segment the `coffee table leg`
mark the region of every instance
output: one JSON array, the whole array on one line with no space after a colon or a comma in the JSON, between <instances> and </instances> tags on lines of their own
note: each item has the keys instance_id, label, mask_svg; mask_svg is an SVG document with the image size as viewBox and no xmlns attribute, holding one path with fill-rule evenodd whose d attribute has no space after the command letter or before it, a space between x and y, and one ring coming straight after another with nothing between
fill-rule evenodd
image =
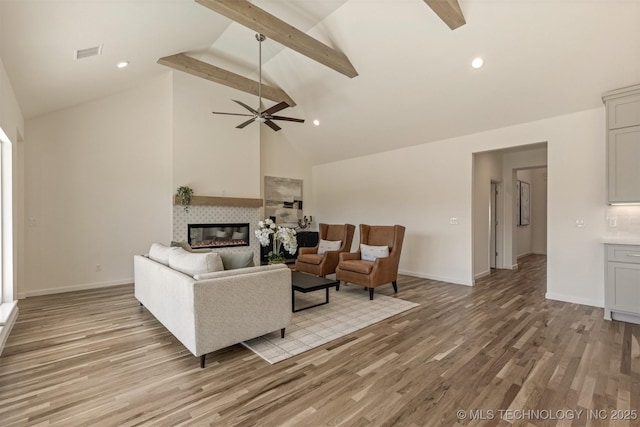
<instances>
[{"instance_id":1,"label":"coffee table leg","mask_svg":"<svg viewBox=\"0 0 640 427\"><path fill-rule=\"evenodd\" d=\"M326 303L329 303L329 287L327 287L326 290Z\"/></svg>"}]
</instances>

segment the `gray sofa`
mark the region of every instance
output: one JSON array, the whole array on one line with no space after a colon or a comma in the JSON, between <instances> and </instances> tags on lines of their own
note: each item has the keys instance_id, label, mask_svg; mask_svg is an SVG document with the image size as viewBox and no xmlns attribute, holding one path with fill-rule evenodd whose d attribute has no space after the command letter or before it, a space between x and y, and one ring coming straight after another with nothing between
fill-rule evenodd
<instances>
[{"instance_id":1,"label":"gray sofa","mask_svg":"<svg viewBox=\"0 0 640 427\"><path fill-rule=\"evenodd\" d=\"M134 259L135 297L193 354L200 357L201 367L205 365L206 354L231 345L281 329L282 337L292 318L291 299L291 272L285 265L262 266L209 272L199 272L193 276L165 265L163 259L153 260L149 256L135 255ZM171 248L172 251L184 251L178 248ZM190 254L197 257L201 254Z\"/></svg>"}]
</instances>

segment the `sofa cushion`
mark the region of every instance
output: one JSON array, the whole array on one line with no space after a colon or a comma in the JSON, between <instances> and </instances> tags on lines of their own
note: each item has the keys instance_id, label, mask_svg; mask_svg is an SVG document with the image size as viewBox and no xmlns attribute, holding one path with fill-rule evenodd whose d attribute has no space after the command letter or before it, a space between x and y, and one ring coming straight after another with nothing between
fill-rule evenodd
<instances>
[{"instance_id":1,"label":"sofa cushion","mask_svg":"<svg viewBox=\"0 0 640 427\"><path fill-rule=\"evenodd\" d=\"M284 268L289 268L284 264L275 264L273 265L269 265L255 266L230 270L217 271L215 272L200 274L194 276L194 279L198 281L242 275L243 274L259 273L260 272Z\"/></svg>"},{"instance_id":2,"label":"sofa cushion","mask_svg":"<svg viewBox=\"0 0 640 427\"><path fill-rule=\"evenodd\" d=\"M389 256L389 246L372 246L364 244L360 244L361 259L365 261L375 261L376 258L383 258Z\"/></svg>"},{"instance_id":3,"label":"sofa cushion","mask_svg":"<svg viewBox=\"0 0 640 427\"><path fill-rule=\"evenodd\" d=\"M318 249L317 254L322 255L326 252L329 251L334 251L339 250L342 245L342 241L341 240L335 241L331 241L320 239L318 246Z\"/></svg>"},{"instance_id":4,"label":"sofa cushion","mask_svg":"<svg viewBox=\"0 0 640 427\"><path fill-rule=\"evenodd\" d=\"M180 248L176 248L170 253L169 260L169 266L173 269L181 272L190 276L223 270L223 264L218 254L214 252L200 253L192 253Z\"/></svg>"},{"instance_id":5,"label":"sofa cushion","mask_svg":"<svg viewBox=\"0 0 640 427\"><path fill-rule=\"evenodd\" d=\"M303 263L309 264L318 265L321 263L324 258L324 256L323 255L315 254L303 254L298 256L297 261Z\"/></svg>"},{"instance_id":6,"label":"sofa cushion","mask_svg":"<svg viewBox=\"0 0 640 427\"><path fill-rule=\"evenodd\" d=\"M224 270L231 270L241 268L251 267L254 266L254 255L253 251L244 251L240 252L220 252L219 255L222 260L224 266Z\"/></svg>"},{"instance_id":7,"label":"sofa cushion","mask_svg":"<svg viewBox=\"0 0 640 427\"><path fill-rule=\"evenodd\" d=\"M169 260L171 252L178 248L172 247L168 247L162 244L158 243L153 243L150 248L149 253L149 258L153 260L164 265L169 266Z\"/></svg>"},{"instance_id":8,"label":"sofa cushion","mask_svg":"<svg viewBox=\"0 0 640 427\"><path fill-rule=\"evenodd\" d=\"M347 260L345 261L341 261L339 265L340 270L350 271L362 274L368 274L372 271L374 263L370 261L356 260Z\"/></svg>"}]
</instances>

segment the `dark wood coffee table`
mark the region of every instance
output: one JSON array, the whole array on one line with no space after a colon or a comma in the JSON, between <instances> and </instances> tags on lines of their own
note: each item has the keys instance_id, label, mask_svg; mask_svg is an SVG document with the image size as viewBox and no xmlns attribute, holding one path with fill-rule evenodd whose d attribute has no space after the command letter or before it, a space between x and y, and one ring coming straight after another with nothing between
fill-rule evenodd
<instances>
[{"instance_id":1,"label":"dark wood coffee table","mask_svg":"<svg viewBox=\"0 0 640 427\"><path fill-rule=\"evenodd\" d=\"M304 310L326 304L329 302L329 289L332 287L337 287L340 282L336 280L332 280L304 273L293 271L292 274L292 311L296 312ZM307 293L323 289L326 291L326 297L324 302L298 309L295 308L295 292Z\"/></svg>"}]
</instances>

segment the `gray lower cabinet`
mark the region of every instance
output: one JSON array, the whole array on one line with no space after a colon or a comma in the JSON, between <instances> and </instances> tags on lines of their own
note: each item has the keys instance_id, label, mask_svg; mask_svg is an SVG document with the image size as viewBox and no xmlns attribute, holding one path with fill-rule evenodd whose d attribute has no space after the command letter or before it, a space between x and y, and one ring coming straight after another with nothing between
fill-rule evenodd
<instances>
[{"instance_id":1,"label":"gray lower cabinet","mask_svg":"<svg viewBox=\"0 0 640 427\"><path fill-rule=\"evenodd\" d=\"M640 324L640 245L623 245L605 244L606 262L605 269L606 273L605 288L605 319L621 320Z\"/></svg>"}]
</instances>

